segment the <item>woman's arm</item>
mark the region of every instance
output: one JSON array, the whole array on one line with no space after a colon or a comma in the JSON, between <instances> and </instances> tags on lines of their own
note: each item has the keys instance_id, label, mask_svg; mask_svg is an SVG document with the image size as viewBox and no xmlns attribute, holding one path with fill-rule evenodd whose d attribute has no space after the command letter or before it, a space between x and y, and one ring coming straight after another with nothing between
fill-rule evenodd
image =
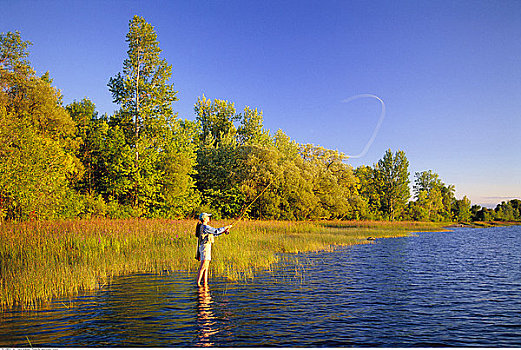
<instances>
[{"instance_id":1,"label":"woman's arm","mask_svg":"<svg viewBox=\"0 0 521 350\"><path fill-rule=\"evenodd\" d=\"M214 236L218 236L230 229L232 226L233 225L229 225L224 227L218 228L214 228L208 225L203 225L202 230L204 234L213 234Z\"/></svg>"}]
</instances>

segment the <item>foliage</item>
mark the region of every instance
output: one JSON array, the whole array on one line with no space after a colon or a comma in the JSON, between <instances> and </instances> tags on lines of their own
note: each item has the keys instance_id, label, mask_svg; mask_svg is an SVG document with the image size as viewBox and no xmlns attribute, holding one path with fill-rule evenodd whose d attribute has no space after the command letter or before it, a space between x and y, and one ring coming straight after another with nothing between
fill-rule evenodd
<instances>
[{"instance_id":1,"label":"foliage","mask_svg":"<svg viewBox=\"0 0 521 350\"><path fill-rule=\"evenodd\" d=\"M457 221L462 222L466 222L470 221L471 217L471 201L465 196L460 200L455 200L455 203L453 211L453 216Z\"/></svg>"},{"instance_id":2,"label":"foliage","mask_svg":"<svg viewBox=\"0 0 521 350\"><path fill-rule=\"evenodd\" d=\"M26 59L28 55L27 48L31 43L22 40L18 32L0 35L0 215L0 219L54 218L60 216L60 206L65 197L69 183L79 176L82 170L79 162L73 154L77 146L74 137L75 124L61 104L61 96L58 90L52 87L48 73L38 78Z\"/></svg>"},{"instance_id":3,"label":"foliage","mask_svg":"<svg viewBox=\"0 0 521 350\"><path fill-rule=\"evenodd\" d=\"M495 220L500 221L521 221L521 200L517 199L513 199L508 201L504 201L497 205L495 209L491 209L479 206L480 205L473 205L471 209L471 217L473 221L491 221Z\"/></svg>"},{"instance_id":4,"label":"foliage","mask_svg":"<svg viewBox=\"0 0 521 350\"><path fill-rule=\"evenodd\" d=\"M173 110L173 104L178 98L171 79L173 67L163 59L154 27L137 15L130 20L126 41L128 49L121 71L109 80L108 88L119 108L113 115L98 115L94 102L86 98L63 107L59 90L53 87L48 73L38 78L27 59L29 42L22 40L18 32L1 35L0 55L0 219L21 220L31 219L108 217L113 218L147 217L154 218L186 218L200 211L211 211L215 217L290 220L329 219L350 220L354 219L446 221L480 219L519 220L519 202L504 202L493 211L472 207L468 198L456 200L454 185L445 185L434 171L416 172L413 189L414 200L410 201L408 160L404 152L388 150L376 164L352 169L345 154L316 145L296 143L280 129L272 135L263 125L263 111L246 105L241 111L232 101L199 97L194 106L195 121L181 120Z\"/></svg>"},{"instance_id":5,"label":"foliage","mask_svg":"<svg viewBox=\"0 0 521 350\"><path fill-rule=\"evenodd\" d=\"M375 185L379 194L380 200L380 209L386 219L393 220L401 216L405 209L410 196L409 181L409 174L408 167L409 163L403 151L397 151L394 155L389 148L381 160L374 166L375 178Z\"/></svg>"},{"instance_id":6,"label":"foliage","mask_svg":"<svg viewBox=\"0 0 521 350\"><path fill-rule=\"evenodd\" d=\"M124 205L131 203L134 208L143 215L151 217L181 217L192 209L195 184L191 177L195 163L195 145L192 139L195 135L194 127L191 122L178 120L172 109L172 103L177 99L173 84L169 84L172 68L165 60L160 58L161 51L154 28L141 17L135 15L129 24L129 31L126 38L129 47L128 56L123 63L123 72L110 79L108 86L113 96L114 102L122 107L109 121L109 126L114 129L114 136L117 143L114 149L118 154L120 149L124 150L125 157L120 159L122 164L113 170L117 172L127 171L108 190L112 190L114 198ZM133 152L133 160L128 157ZM104 162L109 166L110 162Z\"/></svg>"}]
</instances>

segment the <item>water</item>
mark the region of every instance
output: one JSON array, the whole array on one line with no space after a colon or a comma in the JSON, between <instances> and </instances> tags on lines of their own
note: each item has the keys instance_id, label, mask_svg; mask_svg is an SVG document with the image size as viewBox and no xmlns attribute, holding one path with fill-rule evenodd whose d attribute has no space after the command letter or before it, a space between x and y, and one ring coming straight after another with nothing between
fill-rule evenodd
<instances>
[{"instance_id":1,"label":"water","mask_svg":"<svg viewBox=\"0 0 521 350\"><path fill-rule=\"evenodd\" d=\"M0 314L0 346L77 347L115 347L273 346L339 347L346 346L401 347L460 346L521 346L521 226L483 229L458 229L449 233L420 233L418 237L382 239L375 244L346 247L334 251L298 255L299 264L285 263L276 272L263 274L248 282L233 283L213 278L208 291L194 288L194 274L157 275L138 275L116 278L111 285L92 294L55 302L38 311L26 312L15 310Z\"/></svg>"}]
</instances>

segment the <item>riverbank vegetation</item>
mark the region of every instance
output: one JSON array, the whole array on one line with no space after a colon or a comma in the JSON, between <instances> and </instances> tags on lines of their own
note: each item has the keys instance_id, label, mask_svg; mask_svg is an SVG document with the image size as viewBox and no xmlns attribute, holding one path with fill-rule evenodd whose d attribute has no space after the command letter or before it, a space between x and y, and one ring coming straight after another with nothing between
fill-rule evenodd
<instances>
[{"instance_id":1,"label":"riverbank vegetation","mask_svg":"<svg viewBox=\"0 0 521 350\"><path fill-rule=\"evenodd\" d=\"M20 307L31 308L57 297L72 296L87 290L94 290L109 282L113 276L137 273L169 273L177 271L196 271L199 263L195 260L196 242L194 234L194 220L132 219L120 220L98 219L93 220L72 220L5 223L0 226L0 272L2 277L0 287L0 308ZM367 238L406 236L411 232L441 230L440 224L415 222L337 221L312 222L308 221L241 221L233 228L231 234L216 238L210 274L236 280L252 277L255 272L270 269L280 256L276 253L292 253L330 249L335 246L368 243ZM212 223L218 227L230 223L222 221Z\"/></svg>"},{"instance_id":2,"label":"riverbank vegetation","mask_svg":"<svg viewBox=\"0 0 521 350\"><path fill-rule=\"evenodd\" d=\"M37 75L28 60L30 42L22 40L19 32L0 34L0 307L19 305L26 307L57 297L94 289L116 275L143 272L185 271L195 269L194 221L185 220L204 210L220 220L240 217L263 220L240 222L231 235L219 240L211 273L235 279L251 277L255 271L270 268L277 259L277 253L327 249L334 245L363 243L369 235L376 238L408 234L412 231L438 230L442 222L481 220L521 220L520 200L505 201L494 211L472 205L467 197L455 199L455 186L446 184L431 170L415 172L411 195L409 162L404 151L387 150L378 163L353 168L345 154L314 145L297 143L281 130L272 133L264 128L262 111L248 106L238 110L233 102L201 96L194 104L195 120L183 119L173 109L178 94L171 80L173 67L163 59L154 27L137 15L129 23L127 58L123 62L121 71L108 79L108 88L119 108L113 115L99 115L93 102L87 98L65 105L49 74Z\"/></svg>"},{"instance_id":3,"label":"riverbank vegetation","mask_svg":"<svg viewBox=\"0 0 521 350\"><path fill-rule=\"evenodd\" d=\"M178 98L172 80L172 66L163 59L154 28L141 17L136 16L130 20L127 40L129 50L121 71L108 79L108 88L119 108L113 115L99 115L93 102L86 98L63 106L61 94L48 73L38 76L27 59L30 42L22 40L19 32L9 32L0 36L0 221L13 221L103 217L108 218L189 218L201 211L213 212L214 217L231 218L239 216L252 200L267 187L266 191L244 214L246 218L285 220L385 220L458 221L501 219L520 220L519 202L506 203L494 212L472 207L467 197L456 199L454 186L443 183L433 170L416 171L411 201L409 164L405 152L388 150L376 164L353 169L346 154L314 145L297 143L281 130L272 133L264 128L262 111L247 106L238 111L233 102L201 96L194 104L195 120L183 119L172 108Z\"/></svg>"}]
</instances>

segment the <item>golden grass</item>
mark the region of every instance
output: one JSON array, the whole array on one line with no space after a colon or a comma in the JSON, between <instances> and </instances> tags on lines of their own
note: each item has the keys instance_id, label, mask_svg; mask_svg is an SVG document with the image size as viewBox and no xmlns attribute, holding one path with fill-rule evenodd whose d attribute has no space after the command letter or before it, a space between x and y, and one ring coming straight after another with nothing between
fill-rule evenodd
<instances>
[{"instance_id":1,"label":"golden grass","mask_svg":"<svg viewBox=\"0 0 521 350\"><path fill-rule=\"evenodd\" d=\"M194 259L196 248L196 240L193 234L196 222L187 220L148 220L140 219L120 220L96 219L18 223L3 223L0 228L0 309L18 306L25 308L35 307L54 298L75 295L82 291L97 289L101 284L109 283L112 276L144 272L161 273L176 271L196 271L199 263ZM409 222L342 221L313 222L242 221L234 227L231 234L218 237L212 253L211 274L235 280L252 277L257 271L269 269L278 259L277 253L293 253L328 249L335 245L345 245L365 243L368 236L377 238L403 236L415 231L439 231L442 224ZM215 227L223 226L229 222L212 222Z\"/></svg>"}]
</instances>

